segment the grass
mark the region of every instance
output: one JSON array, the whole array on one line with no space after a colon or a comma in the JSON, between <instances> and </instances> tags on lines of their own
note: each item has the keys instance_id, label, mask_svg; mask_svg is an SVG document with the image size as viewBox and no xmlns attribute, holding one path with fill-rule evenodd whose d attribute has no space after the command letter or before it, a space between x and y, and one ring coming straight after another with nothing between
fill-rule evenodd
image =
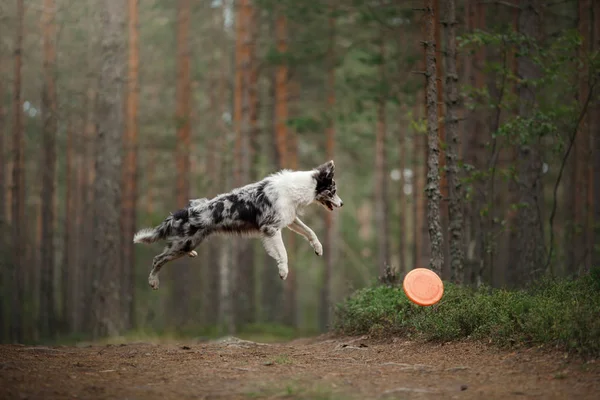
<instances>
[{"instance_id":1,"label":"grass","mask_svg":"<svg viewBox=\"0 0 600 400\"><path fill-rule=\"evenodd\" d=\"M359 290L336 308L335 330L340 334L355 334L404 335L437 341L447 341L467 338L486 339L500 345L550 345L565 349L570 352L588 356L600 356L600 269L596 268L592 273L576 280L545 280L526 290L513 291L485 288L476 289L445 283L445 295L439 303L431 307L422 307L415 305L408 300L401 287L394 285L381 285Z\"/></svg>"},{"instance_id":2,"label":"grass","mask_svg":"<svg viewBox=\"0 0 600 400\"><path fill-rule=\"evenodd\" d=\"M159 344L171 343L189 340L210 340L217 339L227 336L222 329L216 326L206 326L204 327L187 327L179 332L142 329L132 330L127 332L122 335L99 339L93 343L102 344L116 344L136 342L143 342ZM272 343L288 341L299 337L314 336L315 332L298 331L290 327L278 324L257 323L243 326L233 336L241 339L264 343ZM82 334L69 334L71 335L59 337L51 341L41 342L36 344L73 345L79 343L92 341L90 337Z\"/></svg>"}]
</instances>

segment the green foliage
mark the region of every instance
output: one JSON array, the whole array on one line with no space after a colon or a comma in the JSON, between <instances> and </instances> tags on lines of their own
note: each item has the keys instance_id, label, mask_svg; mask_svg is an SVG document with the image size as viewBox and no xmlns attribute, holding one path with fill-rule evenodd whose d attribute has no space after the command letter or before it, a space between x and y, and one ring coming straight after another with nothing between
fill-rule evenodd
<instances>
[{"instance_id":1,"label":"green foliage","mask_svg":"<svg viewBox=\"0 0 600 400\"><path fill-rule=\"evenodd\" d=\"M596 268L590 275L576 280L543 280L526 291L512 291L486 288L474 289L446 283L444 296L438 304L431 307L420 307L410 302L400 287L388 286L379 286L362 289L356 292L336 309L336 331L345 334L379 333L384 334L401 334L439 341L457 340L465 338L486 339L500 345L522 344L527 345L553 345L575 353L595 356L600 355L600 319L597 314L600 309L600 268Z\"/></svg>"}]
</instances>

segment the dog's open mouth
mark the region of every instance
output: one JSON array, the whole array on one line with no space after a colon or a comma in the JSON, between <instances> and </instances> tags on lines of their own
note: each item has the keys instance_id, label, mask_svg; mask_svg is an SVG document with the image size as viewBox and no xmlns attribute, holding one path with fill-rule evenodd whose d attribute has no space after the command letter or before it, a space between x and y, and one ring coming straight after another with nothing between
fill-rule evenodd
<instances>
[{"instance_id":1,"label":"dog's open mouth","mask_svg":"<svg viewBox=\"0 0 600 400\"><path fill-rule=\"evenodd\" d=\"M331 211L333 211L334 207L332 203L328 201L325 201L324 204L326 207L327 208Z\"/></svg>"}]
</instances>

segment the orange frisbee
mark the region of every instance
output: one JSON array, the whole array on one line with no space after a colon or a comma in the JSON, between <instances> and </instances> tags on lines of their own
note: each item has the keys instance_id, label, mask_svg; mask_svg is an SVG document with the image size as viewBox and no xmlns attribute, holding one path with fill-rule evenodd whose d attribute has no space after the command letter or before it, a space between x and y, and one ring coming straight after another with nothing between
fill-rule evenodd
<instances>
[{"instance_id":1,"label":"orange frisbee","mask_svg":"<svg viewBox=\"0 0 600 400\"><path fill-rule=\"evenodd\" d=\"M416 304L423 306L430 306L438 302L442 298L444 289L442 280L440 278L434 271L424 268L417 268L410 271L405 277L403 283L403 288L405 293L409 299Z\"/></svg>"}]
</instances>

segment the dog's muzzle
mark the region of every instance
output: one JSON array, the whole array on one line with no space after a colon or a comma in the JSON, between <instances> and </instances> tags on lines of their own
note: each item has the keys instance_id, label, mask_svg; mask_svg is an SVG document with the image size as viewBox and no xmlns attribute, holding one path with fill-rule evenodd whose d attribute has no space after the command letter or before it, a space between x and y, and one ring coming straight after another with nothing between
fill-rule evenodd
<instances>
[{"instance_id":1,"label":"dog's muzzle","mask_svg":"<svg viewBox=\"0 0 600 400\"><path fill-rule=\"evenodd\" d=\"M343 202L342 200L339 196L335 195L335 196L332 200L332 204L336 207L341 207L343 206Z\"/></svg>"},{"instance_id":2,"label":"dog's muzzle","mask_svg":"<svg viewBox=\"0 0 600 400\"><path fill-rule=\"evenodd\" d=\"M334 197L328 200L328 202L327 202L330 210L333 210L334 206L336 208L342 207L343 206L343 202L341 198L339 196L335 195Z\"/></svg>"}]
</instances>

